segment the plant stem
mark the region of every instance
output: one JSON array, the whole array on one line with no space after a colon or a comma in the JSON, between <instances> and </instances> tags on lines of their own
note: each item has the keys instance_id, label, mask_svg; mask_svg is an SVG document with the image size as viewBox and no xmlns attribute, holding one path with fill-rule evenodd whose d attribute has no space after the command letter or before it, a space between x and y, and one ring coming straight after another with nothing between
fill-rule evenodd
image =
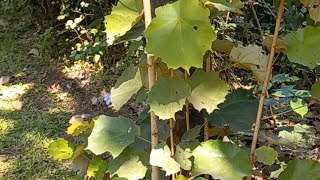
<instances>
[{"instance_id":1,"label":"plant stem","mask_svg":"<svg viewBox=\"0 0 320 180\"><path fill-rule=\"evenodd\" d=\"M158 123L158 119L154 112L150 112L151 122L150 121L151 127L151 148L153 149L159 142L159 134ZM151 53L147 55L148 73L148 77L149 91L150 91L156 80L156 74L154 61L154 57ZM150 24L152 19L151 10L151 5L150 0L143 0L144 14L145 26L145 30ZM159 173L160 171L158 167L154 166L152 166L152 180L159 180Z\"/></svg>"},{"instance_id":2,"label":"plant stem","mask_svg":"<svg viewBox=\"0 0 320 180\"><path fill-rule=\"evenodd\" d=\"M261 120L263 110L264 100L267 93L267 88L269 83L270 77L272 73L272 69L273 61L275 53L275 48L279 32L280 26L281 21L284 10L285 0L281 0L276 21L276 23L272 44L271 51L269 57L266 73L266 75L264 79L262 92L260 97L259 100L259 105L256 119L253 137L250 154L250 161L252 168L254 165L254 154L257 142L258 136Z\"/></svg>"}]
</instances>

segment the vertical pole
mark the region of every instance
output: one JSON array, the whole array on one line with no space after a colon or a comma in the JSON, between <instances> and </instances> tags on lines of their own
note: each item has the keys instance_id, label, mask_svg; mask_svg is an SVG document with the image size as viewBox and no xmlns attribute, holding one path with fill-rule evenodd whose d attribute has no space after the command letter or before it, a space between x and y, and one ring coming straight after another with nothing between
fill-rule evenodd
<instances>
[{"instance_id":1,"label":"vertical pole","mask_svg":"<svg viewBox=\"0 0 320 180\"><path fill-rule=\"evenodd\" d=\"M151 146L152 150L159 142L158 123L158 121L157 117L154 112L150 112L151 122ZM148 75L149 91L150 91L156 80L155 66L154 61L154 57L152 54L148 54L147 57L148 71ZM151 10L151 5L150 0L143 0L144 11L145 25L145 30L150 24L152 19ZM152 166L152 180L159 180L159 168L155 166Z\"/></svg>"}]
</instances>

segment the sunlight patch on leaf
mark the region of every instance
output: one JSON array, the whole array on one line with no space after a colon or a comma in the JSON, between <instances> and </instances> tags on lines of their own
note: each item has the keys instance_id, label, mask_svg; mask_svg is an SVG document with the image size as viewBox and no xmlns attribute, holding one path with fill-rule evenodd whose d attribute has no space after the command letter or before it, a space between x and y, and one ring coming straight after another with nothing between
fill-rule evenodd
<instances>
[{"instance_id":1,"label":"sunlight patch on leaf","mask_svg":"<svg viewBox=\"0 0 320 180\"><path fill-rule=\"evenodd\" d=\"M171 153L169 148L167 145L162 148L156 149L152 149L150 156L150 164L153 166L161 167L166 173L166 176L176 173L180 171L180 165L171 157Z\"/></svg>"},{"instance_id":2,"label":"sunlight patch on leaf","mask_svg":"<svg viewBox=\"0 0 320 180\"><path fill-rule=\"evenodd\" d=\"M105 16L105 25L107 36L107 41L110 45L119 37L123 35L142 19L142 0L120 0L117 4L117 6L113 7L112 11L110 15Z\"/></svg>"},{"instance_id":3,"label":"sunlight patch on leaf","mask_svg":"<svg viewBox=\"0 0 320 180\"><path fill-rule=\"evenodd\" d=\"M225 179L242 180L243 177L251 175L252 172L247 153L242 149L236 145L231 143L223 142L220 140L208 140L208 141L201 143L196 149L191 152L194 157L194 165L192 169L192 175L197 176L203 174L207 174L211 175L215 179Z\"/></svg>"}]
</instances>

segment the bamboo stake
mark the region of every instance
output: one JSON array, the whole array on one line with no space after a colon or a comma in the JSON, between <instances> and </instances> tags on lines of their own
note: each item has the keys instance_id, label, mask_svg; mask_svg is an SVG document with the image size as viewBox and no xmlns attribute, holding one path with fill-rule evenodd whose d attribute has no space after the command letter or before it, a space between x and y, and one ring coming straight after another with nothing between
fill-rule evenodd
<instances>
[{"instance_id":1,"label":"bamboo stake","mask_svg":"<svg viewBox=\"0 0 320 180\"><path fill-rule=\"evenodd\" d=\"M209 139L209 122L207 118L205 118L204 129L204 141L210 140ZM211 61L210 57L206 60L205 65L206 67L205 68L206 72L209 72L211 69ZM207 179L209 179L209 175L206 174L205 177Z\"/></svg>"},{"instance_id":2,"label":"bamboo stake","mask_svg":"<svg viewBox=\"0 0 320 180\"><path fill-rule=\"evenodd\" d=\"M154 112L150 112L150 117L151 123L150 121L151 127L151 148L153 149L159 142L158 121L157 117ZM148 77L149 91L150 91L156 80L156 73L154 61L154 57L152 54L148 54L147 56L148 72ZM144 13L145 23L145 30L150 24L152 19L151 10L151 5L150 0L143 0ZM159 168L155 166L152 166L152 180L159 180Z\"/></svg>"},{"instance_id":3,"label":"bamboo stake","mask_svg":"<svg viewBox=\"0 0 320 180\"><path fill-rule=\"evenodd\" d=\"M174 125L174 119L171 118L169 121L170 137L170 146L171 152L171 156L174 160L175 149L174 144L174 135L173 131ZM170 76L173 77L174 75L174 71L172 68L170 71ZM172 174L172 180L175 180L175 174Z\"/></svg>"},{"instance_id":4,"label":"bamboo stake","mask_svg":"<svg viewBox=\"0 0 320 180\"><path fill-rule=\"evenodd\" d=\"M189 102L186 102L186 110L185 114L186 120L186 126L187 132L190 128L190 116L189 112L190 114L189 109ZM188 78L188 74L187 70L185 70L184 75L184 79L187 80Z\"/></svg>"},{"instance_id":5,"label":"bamboo stake","mask_svg":"<svg viewBox=\"0 0 320 180\"><path fill-rule=\"evenodd\" d=\"M254 165L254 154L257 142L258 136L261 120L263 108L264 100L267 93L267 89L272 71L272 69L273 61L275 53L275 48L279 32L282 16L284 11L285 1L286 0L281 0L276 21L275 31L274 33L271 50L269 57L267 68L266 75L264 79L262 93L259 99L259 105L257 114L256 119L253 137L250 154L250 161L252 168Z\"/></svg>"}]
</instances>

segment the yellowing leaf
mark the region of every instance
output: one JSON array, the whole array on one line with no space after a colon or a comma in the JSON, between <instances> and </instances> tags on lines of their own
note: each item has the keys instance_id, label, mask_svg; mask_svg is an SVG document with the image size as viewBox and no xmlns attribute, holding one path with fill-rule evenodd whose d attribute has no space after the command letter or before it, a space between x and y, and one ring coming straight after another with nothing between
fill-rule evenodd
<instances>
[{"instance_id":1,"label":"yellowing leaf","mask_svg":"<svg viewBox=\"0 0 320 180\"><path fill-rule=\"evenodd\" d=\"M311 18L316 22L320 22L320 0L300 0L300 1L304 6L308 8L310 17Z\"/></svg>"},{"instance_id":2,"label":"yellowing leaf","mask_svg":"<svg viewBox=\"0 0 320 180\"><path fill-rule=\"evenodd\" d=\"M107 40L108 44L112 44L117 38L123 35L142 19L142 0L120 0L117 5L117 6L113 7L112 11L110 15L105 16L105 21L106 25L105 25L107 36Z\"/></svg>"},{"instance_id":3,"label":"yellowing leaf","mask_svg":"<svg viewBox=\"0 0 320 180\"><path fill-rule=\"evenodd\" d=\"M78 136L79 135L84 131L88 129L90 125L88 121L78 121L74 122L71 126L69 126L67 130L67 134L74 136Z\"/></svg>"},{"instance_id":4,"label":"yellowing leaf","mask_svg":"<svg viewBox=\"0 0 320 180\"><path fill-rule=\"evenodd\" d=\"M290 105L292 109L302 117L308 113L308 108L304 101L302 99L298 98L299 99L292 100L290 101Z\"/></svg>"},{"instance_id":5,"label":"yellowing leaf","mask_svg":"<svg viewBox=\"0 0 320 180\"><path fill-rule=\"evenodd\" d=\"M238 47L234 47L231 52L230 55L230 60L236 63L235 65L241 68L251 70L256 77L257 81L261 83L263 82L266 74L266 70L268 61L268 56L263 53L265 53L261 47L254 45L250 45L245 47L241 45L238 45Z\"/></svg>"},{"instance_id":6,"label":"yellowing leaf","mask_svg":"<svg viewBox=\"0 0 320 180\"><path fill-rule=\"evenodd\" d=\"M175 119L175 113L182 110L185 103L185 99L182 99L178 102L174 102L166 104L165 105L154 102L149 102L150 108L150 112L153 111L159 118L159 119L163 120L172 119L170 118Z\"/></svg>"},{"instance_id":7,"label":"yellowing leaf","mask_svg":"<svg viewBox=\"0 0 320 180\"><path fill-rule=\"evenodd\" d=\"M104 176L108 168L108 166L107 162L100 158L102 157L99 156L95 156L90 162L87 169L87 175L90 179L91 177L98 180L99 179L103 179Z\"/></svg>"},{"instance_id":8,"label":"yellowing leaf","mask_svg":"<svg viewBox=\"0 0 320 180\"><path fill-rule=\"evenodd\" d=\"M201 6L197 0L179 0L177 2L160 7L156 9L156 18L151 23L145 33L147 40L146 49L148 53L153 53L169 66L167 67L175 69L181 67L187 70L192 66L201 68L203 63L203 57L208 49L210 50L212 42L216 39L216 35L211 25L209 18L209 10Z\"/></svg>"},{"instance_id":9,"label":"yellowing leaf","mask_svg":"<svg viewBox=\"0 0 320 180\"><path fill-rule=\"evenodd\" d=\"M276 44L275 49L275 53L282 53L286 52L286 46L284 41L278 38ZM264 38L262 43L270 52L271 50L273 38L273 36L268 36Z\"/></svg>"},{"instance_id":10,"label":"yellowing leaf","mask_svg":"<svg viewBox=\"0 0 320 180\"><path fill-rule=\"evenodd\" d=\"M66 140L62 138L60 138L50 143L48 147L48 151L49 155L50 155L55 159L61 161L61 160L70 159L72 157L74 148L72 144Z\"/></svg>"}]
</instances>

